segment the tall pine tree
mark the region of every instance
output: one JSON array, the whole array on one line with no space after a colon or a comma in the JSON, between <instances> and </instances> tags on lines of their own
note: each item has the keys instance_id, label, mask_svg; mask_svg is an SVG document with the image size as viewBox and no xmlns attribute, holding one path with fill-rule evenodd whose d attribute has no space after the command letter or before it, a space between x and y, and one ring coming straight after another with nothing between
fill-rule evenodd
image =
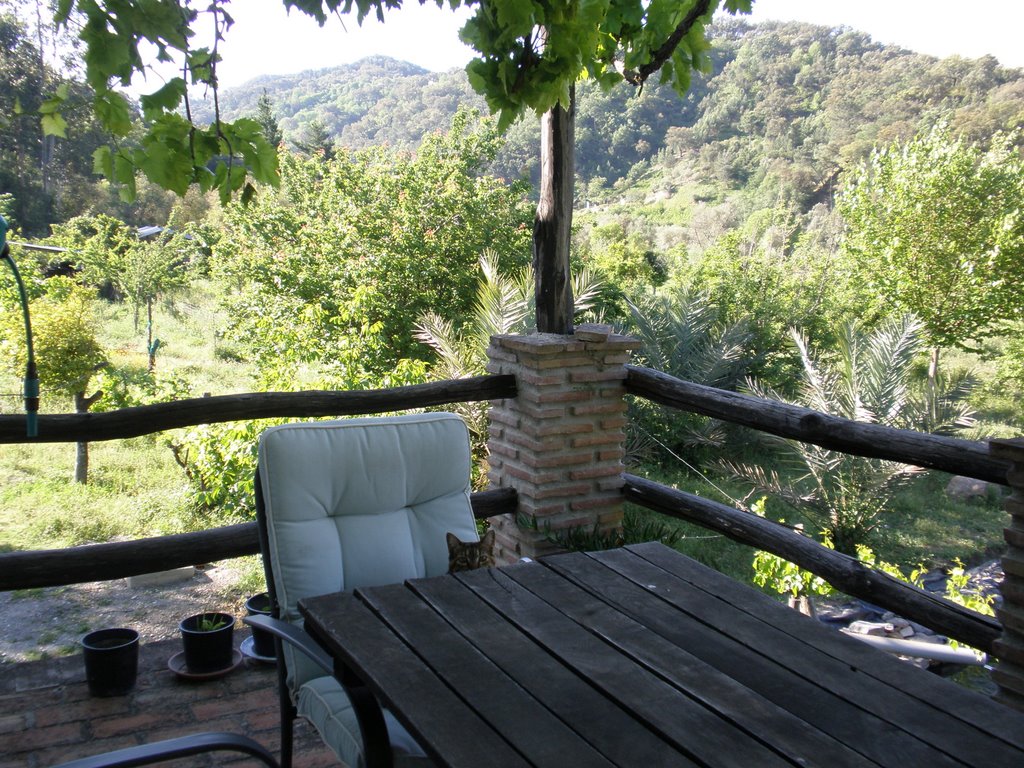
<instances>
[{"instance_id":1,"label":"tall pine tree","mask_svg":"<svg viewBox=\"0 0 1024 768\"><path fill-rule=\"evenodd\" d=\"M283 140L283 135L274 112L273 103L268 94L267 90L264 88L261 95L258 100L255 118L261 127L265 138L271 146L278 147Z\"/></svg>"}]
</instances>

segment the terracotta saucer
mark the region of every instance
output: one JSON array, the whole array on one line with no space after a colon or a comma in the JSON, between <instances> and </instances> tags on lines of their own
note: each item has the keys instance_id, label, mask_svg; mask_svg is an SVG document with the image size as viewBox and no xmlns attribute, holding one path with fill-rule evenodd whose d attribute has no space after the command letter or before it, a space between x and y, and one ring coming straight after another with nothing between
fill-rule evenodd
<instances>
[{"instance_id":1,"label":"terracotta saucer","mask_svg":"<svg viewBox=\"0 0 1024 768\"><path fill-rule=\"evenodd\" d=\"M219 678L227 674L232 671L240 665L242 661L242 653L237 649L233 649L231 664L224 668L207 672L197 673L189 671L186 666L184 652L178 652L171 657L168 662L168 668L178 676L186 679L195 680L207 680Z\"/></svg>"}]
</instances>

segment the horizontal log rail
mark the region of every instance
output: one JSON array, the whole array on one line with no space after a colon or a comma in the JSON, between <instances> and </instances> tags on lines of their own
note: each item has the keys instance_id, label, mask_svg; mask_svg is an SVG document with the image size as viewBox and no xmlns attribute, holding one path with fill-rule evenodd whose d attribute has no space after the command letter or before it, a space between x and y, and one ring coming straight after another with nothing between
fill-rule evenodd
<instances>
[{"instance_id":1,"label":"horizontal log rail","mask_svg":"<svg viewBox=\"0 0 1024 768\"><path fill-rule=\"evenodd\" d=\"M0 591L37 588L116 579L259 553L258 535L255 521L200 531L131 541L96 544L53 550L21 551L0 554ZM481 518L515 512L518 503L515 489L504 488L471 494L474 516Z\"/></svg>"},{"instance_id":2,"label":"horizontal log rail","mask_svg":"<svg viewBox=\"0 0 1024 768\"><path fill-rule=\"evenodd\" d=\"M98 413L74 414L39 414L38 419L38 437L26 438L26 418L22 415L0 415L0 444L43 442L89 442L131 438L171 429L212 423L270 418L342 416L380 413L448 404L516 397L516 383L513 375L489 375L457 380L449 380L395 388L354 391L320 391L253 393L196 398Z\"/></svg>"},{"instance_id":3,"label":"horizontal log rail","mask_svg":"<svg viewBox=\"0 0 1024 768\"><path fill-rule=\"evenodd\" d=\"M761 517L630 474L624 474L624 495L627 500L664 514L685 520L718 532L738 542L771 552L821 577L840 591L883 607L933 630L991 654L994 642L1001 635L1001 626L997 620L972 611L884 573L867 567L852 557L827 548L787 527Z\"/></svg>"},{"instance_id":4,"label":"horizontal log rail","mask_svg":"<svg viewBox=\"0 0 1024 768\"><path fill-rule=\"evenodd\" d=\"M1006 485L1010 463L990 456L986 442L966 440L857 422L801 407L684 381L655 370L627 365L626 391L667 406L700 414L788 438L855 455L895 461Z\"/></svg>"}]
</instances>

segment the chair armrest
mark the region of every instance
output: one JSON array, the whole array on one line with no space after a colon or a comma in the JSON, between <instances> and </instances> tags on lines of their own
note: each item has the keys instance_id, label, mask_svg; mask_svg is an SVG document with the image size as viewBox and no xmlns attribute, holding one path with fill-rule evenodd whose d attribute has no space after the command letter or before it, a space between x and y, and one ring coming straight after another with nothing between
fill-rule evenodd
<instances>
[{"instance_id":1,"label":"chair armrest","mask_svg":"<svg viewBox=\"0 0 1024 768\"><path fill-rule=\"evenodd\" d=\"M303 629L283 620L264 615L243 616L243 623L261 629L290 644L323 669L326 674L333 675L334 665L331 656L318 644Z\"/></svg>"},{"instance_id":2,"label":"chair armrest","mask_svg":"<svg viewBox=\"0 0 1024 768\"><path fill-rule=\"evenodd\" d=\"M64 763L54 768L127 768L161 762L217 750L240 752L258 759L271 768L278 768L278 763L270 752L257 742L245 735L222 732L209 732L185 736L109 752Z\"/></svg>"}]
</instances>

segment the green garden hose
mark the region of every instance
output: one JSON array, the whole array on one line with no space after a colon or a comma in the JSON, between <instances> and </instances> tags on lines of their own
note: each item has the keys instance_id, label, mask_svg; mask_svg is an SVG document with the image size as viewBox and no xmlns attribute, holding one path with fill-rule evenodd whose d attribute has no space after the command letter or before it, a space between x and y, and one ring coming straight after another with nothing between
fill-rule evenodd
<instances>
[{"instance_id":1,"label":"green garden hose","mask_svg":"<svg viewBox=\"0 0 1024 768\"><path fill-rule=\"evenodd\" d=\"M39 405L39 383L34 354L30 317L27 297L22 279L13 258L10 253L10 248L6 238L9 227L5 218L0 214L0 258L9 264L17 283L24 320L27 351L27 362L24 380L24 398L26 414L26 429L28 437L36 437L38 433L37 428L37 416Z\"/></svg>"}]
</instances>

